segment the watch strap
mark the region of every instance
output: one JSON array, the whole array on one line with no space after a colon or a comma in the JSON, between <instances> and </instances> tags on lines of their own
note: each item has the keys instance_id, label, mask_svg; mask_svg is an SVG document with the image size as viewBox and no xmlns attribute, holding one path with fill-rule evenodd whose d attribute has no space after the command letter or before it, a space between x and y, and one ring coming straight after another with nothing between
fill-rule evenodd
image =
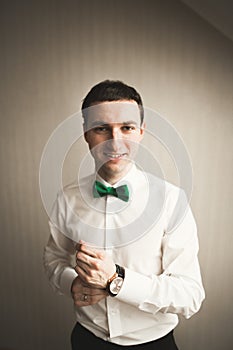
<instances>
[{"instance_id":1,"label":"watch strap","mask_svg":"<svg viewBox=\"0 0 233 350\"><path fill-rule=\"evenodd\" d=\"M116 272L118 275L118 276L123 278L124 280L125 276L125 269L121 266L117 264L115 264L116 266Z\"/></svg>"}]
</instances>

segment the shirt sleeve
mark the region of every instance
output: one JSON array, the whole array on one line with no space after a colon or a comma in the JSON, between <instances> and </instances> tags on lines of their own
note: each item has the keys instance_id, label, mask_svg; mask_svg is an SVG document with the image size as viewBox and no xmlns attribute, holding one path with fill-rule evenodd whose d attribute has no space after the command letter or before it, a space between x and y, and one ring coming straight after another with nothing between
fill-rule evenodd
<instances>
[{"instance_id":1,"label":"shirt sleeve","mask_svg":"<svg viewBox=\"0 0 233 350\"><path fill-rule=\"evenodd\" d=\"M121 289L117 297L120 300L133 305L143 311L154 314L158 312L180 314L187 318L189 318L199 310L205 297L205 292L203 287L198 257L199 245L198 240L196 223L190 207L183 192L178 204L177 198L171 197L167 199L166 207L167 223L161 244L162 254L162 273L159 275L153 275L146 276L126 268L125 273L125 280Z\"/></svg>"},{"instance_id":2,"label":"shirt sleeve","mask_svg":"<svg viewBox=\"0 0 233 350\"><path fill-rule=\"evenodd\" d=\"M58 209L58 202L56 202L53 209L52 214L53 219L49 220L50 235L46 246L43 253L43 263L46 274L49 280L50 284L54 291L60 294L71 296L71 286L74 279L76 278L77 274L74 269L75 263L74 259L75 253L75 243L70 239L63 233L61 231L56 224L56 213L60 215L59 219L60 223L62 221L61 214Z\"/></svg>"}]
</instances>

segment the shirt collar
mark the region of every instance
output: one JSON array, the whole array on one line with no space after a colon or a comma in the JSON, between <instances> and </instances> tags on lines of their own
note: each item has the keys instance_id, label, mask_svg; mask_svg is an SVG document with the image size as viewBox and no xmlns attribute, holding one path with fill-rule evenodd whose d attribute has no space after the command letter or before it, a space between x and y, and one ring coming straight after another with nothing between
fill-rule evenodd
<instances>
[{"instance_id":1,"label":"shirt collar","mask_svg":"<svg viewBox=\"0 0 233 350\"><path fill-rule=\"evenodd\" d=\"M136 165L134 163L126 175L119 180L118 182L113 185L110 184L106 181L98 174L95 175L95 180L97 180L101 182L105 185L107 186L111 186L115 187L126 184L129 189L130 199L133 194L137 192L137 191L140 186L148 184L148 181L146 173L138 169Z\"/></svg>"}]
</instances>

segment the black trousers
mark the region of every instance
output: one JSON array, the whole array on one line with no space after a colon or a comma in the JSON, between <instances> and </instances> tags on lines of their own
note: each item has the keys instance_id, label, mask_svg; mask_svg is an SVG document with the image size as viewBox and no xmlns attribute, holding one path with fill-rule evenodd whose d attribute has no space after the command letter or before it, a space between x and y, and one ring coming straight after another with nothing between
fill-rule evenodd
<instances>
[{"instance_id":1,"label":"black trousers","mask_svg":"<svg viewBox=\"0 0 233 350\"><path fill-rule=\"evenodd\" d=\"M101 338L97 337L78 323L77 322L72 331L71 336L71 340L72 350L80 350L85 349L85 350L89 348L93 350L152 350L179 350L174 340L173 331L172 331L165 336L157 340L137 345L125 346L117 345L107 341L101 339Z\"/></svg>"}]
</instances>

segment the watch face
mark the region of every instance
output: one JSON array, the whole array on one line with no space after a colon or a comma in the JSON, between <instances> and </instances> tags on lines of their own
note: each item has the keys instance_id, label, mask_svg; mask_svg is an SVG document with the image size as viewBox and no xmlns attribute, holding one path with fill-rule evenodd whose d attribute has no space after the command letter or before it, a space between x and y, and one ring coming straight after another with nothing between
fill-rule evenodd
<instances>
[{"instance_id":1,"label":"watch face","mask_svg":"<svg viewBox=\"0 0 233 350\"><path fill-rule=\"evenodd\" d=\"M118 276L118 277L115 278L111 283L109 287L110 290L112 294L113 294L117 295L121 288L124 280L123 279L123 278Z\"/></svg>"}]
</instances>

